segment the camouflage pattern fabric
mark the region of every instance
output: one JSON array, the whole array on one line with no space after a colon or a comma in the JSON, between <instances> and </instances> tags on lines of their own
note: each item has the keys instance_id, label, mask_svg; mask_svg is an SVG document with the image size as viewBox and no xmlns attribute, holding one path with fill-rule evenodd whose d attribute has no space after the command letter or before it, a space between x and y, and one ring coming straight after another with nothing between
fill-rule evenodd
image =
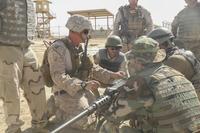
<instances>
[{"instance_id":1,"label":"camouflage pattern fabric","mask_svg":"<svg viewBox=\"0 0 200 133\"><path fill-rule=\"evenodd\" d=\"M180 48L176 47L177 43L177 39L174 43L174 37L172 33L172 32L165 28L160 27L162 28L157 28L152 31L148 34L148 37L150 37L158 41L160 47L165 49L166 53L166 58L164 62L167 65L177 70L183 74L186 78L192 82L197 92L198 90L199 92L199 87L200 81L199 83L200 75L200 64L198 60L191 51L183 49L178 49Z\"/></svg>"},{"instance_id":2,"label":"camouflage pattern fabric","mask_svg":"<svg viewBox=\"0 0 200 133\"><path fill-rule=\"evenodd\" d=\"M56 115L56 119L59 121L67 121L71 119L78 114L88 107L95 99L91 92L87 91L79 91L76 95L72 97L68 94L59 94L54 96L55 100L56 108L57 106ZM96 118L94 114L93 114L78 121L72 125L71 126L71 127L76 128L82 130L94 130L94 125Z\"/></svg>"},{"instance_id":3,"label":"camouflage pattern fabric","mask_svg":"<svg viewBox=\"0 0 200 133\"><path fill-rule=\"evenodd\" d=\"M129 77L134 75L135 74L134 65L134 61L130 61L126 59L125 59L124 63L123 61L120 68L120 72L121 71L125 72L126 76Z\"/></svg>"},{"instance_id":4,"label":"camouflage pattern fabric","mask_svg":"<svg viewBox=\"0 0 200 133\"><path fill-rule=\"evenodd\" d=\"M115 130L113 131L138 132L146 132L165 133L172 132L176 133L183 132L190 132L198 130L200 122L199 119L200 112L198 111L200 108L200 103L194 88L190 82L181 74L173 69L166 66L155 66L147 68L140 73L137 74L135 80L131 82L133 91L128 91L125 98L123 95L117 101L117 105L122 105L123 107L118 109L111 117L114 117L111 119L121 119L125 116L131 113L135 113L137 119L139 124L139 126L135 128L128 125L116 127L116 123L112 124L112 122L107 121L108 123L103 124L102 133L106 133L106 131ZM168 76L175 78L173 83L168 81ZM170 85L177 88L176 91L172 91ZM181 90L177 89L181 87L183 88ZM187 97L187 100L185 101L184 97ZM132 116L127 118L132 119ZM172 106L168 106L169 103ZM167 91L170 90L170 93ZM166 86L164 82L166 82ZM180 102L184 104L180 104ZM184 102L189 101L186 103ZM166 99L169 98L169 100Z\"/></svg>"},{"instance_id":5,"label":"camouflage pattern fabric","mask_svg":"<svg viewBox=\"0 0 200 133\"><path fill-rule=\"evenodd\" d=\"M76 58L70 58L77 52L73 51L76 49L71 49L67 48L63 42L64 41L55 41L51 46L49 49L48 55L48 59L50 66L50 70L51 76L54 82L53 89L53 91L55 99L56 117L60 120L68 120L78 114L86 108L87 108L92 101L94 101L94 95L91 95L89 91L85 90L83 90L81 86L82 80L80 80L75 74L74 76L75 71L78 67L80 64L80 62L77 63ZM109 71L102 68L98 66L93 66L92 71L91 77L95 79L97 79L105 83L107 83L112 80L110 75L113 73ZM74 128L84 129L92 123L94 119L93 117L89 117L84 119L77 123L78 124L72 125ZM72 46L74 45L72 44L68 44ZM68 43L70 42L69 40Z\"/></svg>"},{"instance_id":6,"label":"camouflage pattern fabric","mask_svg":"<svg viewBox=\"0 0 200 133\"><path fill-rule=\"evenodd\" d=\"M0 42L1 42L5 45L11 45L25 47L27 47L32 43L28 40L34 37L34 32L35 34L34 28L35 30L35 25L34 8L32 0L1 0L0 3L1 7L0 8Z\"/></svg>"},{"instance_id":7,"label":"camouflage pattern fabric","mask_svg":"<svg viewBox=\"0 0 200 133\"><path fill-rule=\"evenodd\" d=\"M168 55L164 63L169 66L177 70L183 74L187 79L191 81L194 86L196 90L198 95L199 95L200 88L200 81L199 83L200 75L200 63L197 59L193 54L191 51L186 50L182 49L179 49L176 47L172 48L165 50L168 51L167 55Z\"/></svg>"},{"instance_id":8,"label":"camouflage pattern fabric","mask_svg":"<svg viewBox=\"0 0 200 133\"><path fill-rule=\"evenodd\" d=\"M199 3L194 7L190 7L186 6L183 10L180 11L174 19L172 23L172 31L175 36L179 39L182 40L186 39L187 40L199 40L200 38L200 27L199 29L200 21L200 17L199 19L200 11L199 13L200 8L200 4Z\"/></svg>"},{"instance_id":9,"label":"camouflage pattern fabric","mask_svg":"<svg viewBox=\"0 0 200 133\"><path fill-rule=\"evenodd\" d=\"M131 42L133 46L132 48L126 55L128 59L128 60L132 58L132 59L134 58L144 63L144 64L160 62L165 59L166 55L166 54L163 49L159 49L159 43L154 40L145 36L143 36L139 37L136 41Z\"/></svg>"},{"instance_id":10,"label":"camouflage pattern fabric","mask_svg":"<svg viewBox=\"0 0 200 133\"><path fill-rule=\"evenodd\" d=\"M184 40L186 41L181 41L183 42L183 46L184 48L192 51L197 59L200 61L200 51L199 53L200 45L200 41L198 40L193 40L195 41L189 40Z\"/></svg>"},{"instance_id":11,"label":"camouflage pattern fabric","mask_svg":"<svg viewBox=\"0 0 200 133\"><path fill-rule=\"evenodd\" d=\"M151 112L153 112L149 114L150 118L152 116L149 121L153 120L153 123L149 122L152 124L158 123L158 125L155 125L159 133L160 132L169 132L170 130L173 132L177 132L194 131L198 130L200 123L200 118L199 120L200 112L198 111L200 108L200 103L198 99L198 97L193 86L191 82L190 82L181 74L173 69L166 67L162 67L164 68L160 68L153 73L150 80L148 79L146 80L151 82L149 84L155 98L155 102L154 103L151 107ZM165 107L169 107L170 108L165 108Z\"/></svg>"},{"instance_id":12,"label":"camouflage pattern fabric","mask_svg":"<svg viewBox=\"0 0 200 133\"><path fill-rule=\"evenodd\" d=\"M178 13L176 17L174 19L172 25L172 30L173 34L177 37L176 40L182 43L178 46L180 46L186 49L188 49L192 51L198 59L199 61L200 59L200 54L199 50L200 46L200 26L199 28L200 22L200 3L196 3L198 4L196 6L191 8L192 7L186 7Z\"/></svg>"},{"instance_id":13,"label":"camouflage pattern fabric","mask_svg":"<svg viewBox=\"0 0 200 133\"><path fill-rule=\"evenodd\" d=\"M76 67L72 64L70 52L66 47L64 43L60 41L56 41L50 48L48 54L48 59L50 67L50 70L51 76L54 82L53 88L53 92L57 91L61 89L66 90L69 95L74 96L79 90L83 90L82 89L80 85L82 81L74 77L74 78L67 74L65 73L72 71L73 67ZM67 85L68 84L70 85Z\"/></svg>"},{"instance_id":14,"label":"camouflage pattern fabric","mask_svg":"<svg viewBox=\"0 0 200 133\"><path fill-rule=\"evenodd\" d=\"M32 127L36 129L41 129L45 126L47 122L46 111L46 99L44 87L43 78L40 72L36 57L32 50L29 47L31 43L29 39L32 39L34 35L35 23L34 12L34 8L32 0L1 0L0 3L0 83L0 98L3 99L6 121L6 123L8 126L6 133L14 133L20 131L20 127L23 123L19 118L20 109L20 105L19 88L21 87L24 91L24 95L28 103L32 118Z\"/></svg>"},{"instance_id":15,"label":"camouflage pattern fabric","mask_svg":"<svg viewBox=\"0 0 200 133\"><path fill-rule=\"evenodd\" d=\"M92 30L92 26L90 21L87 21L89 20L85 17L81 15L75 14L76 15L72 15L67 22L66 26L69 30L80 33L81 32L86 29L88 30Z\"/></svg>"},{"instance_id":16,"label":"camouflage pattern fabric","mask_svg":"<svg viewBox=\"0 0 200 133\"><path fill-rule=\"evenodd\" d=\"M132 37L128 40L134 40L139 37L139 36L144 35L149 32L153 29L153 22L150 13L146 9L141 6L138 6L137 9L136 13L132 14L130 10L130 7L126 5L126 6L121 7L123 8L124 16L128 21L128 32L131 36ZM111 34L117 35L121 37L120 32L120 22L124 20L121 19L123 19L122 15L119 10L117 14L114 22L113 32ZM131 42L127 42L127 40L122 39L122 41L124 44L122 50L122 51L127 52L129 49L130 51L130 46L127 48L126 49L127 45Z\"/></svg>"},{"instance_id":17,"label":"camouflage pattern fabric","mask_svg":"<svg viewBox=\"0 0 200 133\"><path fill-rule=\"evenodd\" d=\"M127 85L122 91L121 89L119 96L109 109L109 111L114 111L110 117L113 119L108 118L108 121L112 122L116 125L114 120L121 121L128 119L131 120L138 120L139 124L140 125L132 127L138 129L137 131L144 132L166 133L171 132L175 133L184 132L198 132L200 127L200 102L196 93L194 87L190 81L185 78L182 74L174 69L164 65L161 63L166 56L157 56L159 52L157 45L153 40L145 37L141 37L137 40L136 40L131 51L133 56L129 56L129 60L133 59L146 59L147 57L140 55L144 55L149 52L151 53L150 59L146 65L145 63L141 70L137 70L132 80L128 80ZM123 131L129 130L131 125L124 128L123 127ZM119 106L118 110L113 110L115 106ZM137 53L132 52L137 50L138 49ZM112 129L110 128L103 128L106 129ZM103 126L106 127L106 125Z\"/></svg>"},{"instance_id":18,"label":"camouflage pattern fabric","mask_svg":"<svg viewBox=\"0 0 200 133\"><path fill-rule=\"evenodd\" d=\"M4 105L4 109L6 118L6 122L8 126L6 133L12 133L19 129L22 124L23 123L19 120L20 112L20 101L19 88L21 87L24 91L24 95L28 103L31 112L32 120L31 122L33 127L37 127L36 128L45 126L47 122L46 113L46 99L44 87L43 79L39 70L39 67L37 63L36 57L32 50L30 48L28 49L23 49L19 47L0 46L0 98L3 99Z\"/></svg>"},{"instance_id":19,"label":"camouflage pattern fabric","mask_svg":"<svg viewBox=\"0 0 200 133\"><path fill-rule=\"evenodd\" d=\"M56 41L49 50L48 59L50 66L51 76L54 82L53 93L55 87L55 91L61 90L65 90L69 94L72 96L74 96L79 90L83 90L82 89L80 85L82 81L75 77L72 76L70 72L75 69L73 68L78 68L77 66L73 65L73 62L76 62L74 58L71 58L71 56L70 52L63 42L59 41ZM94 79L97 79L105 83L106 83L110 82L111 74L112 74L110 71L103 69L100 67L95 65L92 70L91 75ZM68 73L66 76L66 72ZM68 84L70 85L65 85Z\"/></svg>"}]
</instances>

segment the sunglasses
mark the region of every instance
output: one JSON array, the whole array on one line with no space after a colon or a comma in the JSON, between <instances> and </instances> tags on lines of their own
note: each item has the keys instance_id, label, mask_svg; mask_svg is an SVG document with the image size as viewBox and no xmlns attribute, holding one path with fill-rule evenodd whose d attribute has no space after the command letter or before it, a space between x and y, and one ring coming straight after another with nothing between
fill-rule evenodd
<instances>
[{"instance_id":1,"label":"sunglasses","mask_svg":"<svg viewBox=\"0 0 200 133\"><path fill-rule=\"evenodd\" d=\"M120 50L122 48L120 47L111 47L109 48L113 51L116 50Z\"/></svg>"},{"instance_id":2,"label":"sunglasses","mask_svg":"<svg viewBox=\"0 0 200 133\"><path fill-rule=\"evenodd\" d=\"M83 30L83 32L86 36L87 35L89 34L89 30Z\"/></svg>"}]
</instances>

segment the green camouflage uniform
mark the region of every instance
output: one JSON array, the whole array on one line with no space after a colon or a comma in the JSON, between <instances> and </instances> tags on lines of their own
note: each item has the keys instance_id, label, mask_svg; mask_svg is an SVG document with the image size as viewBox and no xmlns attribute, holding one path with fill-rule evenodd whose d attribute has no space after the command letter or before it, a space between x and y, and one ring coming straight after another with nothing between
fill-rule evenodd
<instances>
[{"instance_id":1,"label":"green camouflage uniform","mask_svg":"<svg viewBox=\"0 0 200 133\"><path fill-rule=\"evenodd\" d=\"M132 78L134 79L127 82L127 87L129 87L132 91L129 90L128 93L124 93L128 90L125 86L124 92L120 93L120 95L115 104L125 106L114 110L112 117L116 119L114 126L111 124L106 124L102 126L102 132L106 132L105 128L106 129L119 129L119 132L133 132L146 133L150 132L155 133L183 133L198 132L200 127L200 103L194 88L191 82L185 78L182 74L174 69L164 65L161 63L165 58L165 53L163 50L159 50L158 43L151 39L146 37L141 37L135 41L134 48L128 54L129 60L136 60L142 62L144 66L141 71L136 71L136 75ZM116 127L116 122L122 122L127 118L130 120L137 120L138 123L135 128L128 124L123 126ZM105 126L111 125L112 126L109 128Z\"/></svg>"},{"instance_id":2,"label":"green camouflage uniform","mask_svg":"<svg viewBox=\"0 0 200 133\"><path fill-rule=\"evenodd\" d=\"M34 10L32 1L28 0L27 1L15 0L16 1L1 0L0 3L0 65L0 97L3 101L4 105L5 119L8 126L6 133L14 133L20 131L20 127L24 123L19 119L20 115L20 95L19 91L20 87L23 89L25 97L28 103L32 118L31 122L33 127L41 128L46 125L47 121L46 114L46 99L44 85L42 76L40 72L36 57L34 53L29 46L30 46L31 42L27 38L33 36L34 22Z\"/></svg>"},{"instance_id":3,"label":"green camouflage uniform","mask_svg":"<svg viewBox=\"0 0 200 133\"><path fill-rule=\"evenodd\" d=\"M198 60L191 51L183 49L178 48L175 44L173 40L174 37L172 33L168 29L162 28L156 28L149 33L148 36L154 39L158 42L161 47L166 46L164 48L166 52L166 58L163 63L171 67L180 72L190 81L191 81L196 90L198 95L200 95L199 93L200 91L200 63Z\"/></svg>"},{"instance_id":4,"label":"green camouflage uniform","mask_svg":"<svg viewBox=\"0 0 200 133\"><path fill-rule=\"evenodd\" d=\"M199 53L200 45L200 26L199 28L200 22L200 3L196 3L198 4L194 7L186 7L178 13L178 14L174 19L172 23L172 30L173 34L178 38L176 38L177 42L180 42L179 47L183 47L190 50L194 53L198 60L200 60L200 51Z\"/></svg>"}]
</instances>

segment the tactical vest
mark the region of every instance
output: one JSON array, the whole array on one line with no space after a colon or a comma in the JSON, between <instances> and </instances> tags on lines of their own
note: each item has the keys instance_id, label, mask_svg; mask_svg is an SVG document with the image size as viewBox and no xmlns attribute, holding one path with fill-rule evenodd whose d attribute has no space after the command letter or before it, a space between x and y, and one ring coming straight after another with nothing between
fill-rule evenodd
<instances>
[{"instance_id":1,"label":"tactical vest","mask_svg":"<svg viewBox=\"0 0 200 133\"><path fill-rule=\"evenodd\" d=\"M144 17L144 14L142 12L142 7L140 6L137 7L136 12L134 15L130 13L130 7L126 5L126 6L123 7L124 17L127 19L128 23L128 31L131 36L131 39L129 40L133 40L142 35L144 35L145 25L146 27L146 21Z\"/></svg>"},{"instance_id":2,"label":"tactical vest","mask_svg":"<svg viewBox=\"0 0 200 133\"><path fill-rule=\"evenodd\" d=\"M192 8L187 7L181 12L180 13L178 16L180 21L179 22L177 37L180 39L187 40L187 39L192 40L200 40L200 5L199 3L196 7Z\"/></svg>"},{"instance_id":3,"label":"tactical vest","mask_svg":"<svg viewBox=\"0 0 200 133\"><path fill-rule=\"evenodd\" d=\"M32 1L30 0L1 0L0 3L0 45L11 45L16 46L27 47L29 46L31 42L28 40L34 36L35 23L34 10L34 6Z\"/></svg>"},{"instance_id":4,"label":"tactical vest","mask_svg":"<svg viewBox=\"0 0 200 133\"><path fill-rule=\"evenodd\" d=\"M149 114L148 115L149 119L148 117L149 123L159 132L160 130L160 132L164 130L170 132L180 132L184 130L191 131L191 132L196 130L195 127L194 123L196 124L200 124L200 103L194 88L190 81L187 80L182 74L175 70L167 66L163 65L159 67L152 71L152 74L148 75L145 74L143 75L147 83L153 94L155 101L153 105L147 109Z\"/></svg>"},{"instance_id":5,"label":"tactical vest","mask_svg":"<svg viewBox=\"0 0 200 133\"><path fill-rule=\"evenodd\" d=\"M191 80L190 78L190 80L193 84L196 89L200 89L199 86L200 88L200 63L191 51L186 50L182 49L179 49L174 51L174 55L181 55L185 57L191 64L193 69L194 69L194 74Z\"/></svg>"},{"instance_id":6,"label":"tactical vest","mask_svg":"<svg viewBox=\"0 0 200 133\"><path fill-rule=\"evenodd\" d=\"M124 60L124 55L120 52L118 57L113 61L110 60L107 55L107 49L100 49L99 52L100 59L99 64L100 66L109 70L115 72L119 71L121 64Z\"/></svg>"},{"instance_id":7,"label":"tactical vest","mask_svg":"<svg viewBox=\"0 0 200 133\"><path fill-rule=\"evenodd\" d=\"M66 70L66 74L68 74L72 77L78 77L78 70L81 64L80 57L80 53L84 51L83 50L82 47L76 48L74 45L70 44L69 40L66 38L61 39L59 40L62 41L65 45L69 51L70 53L72 65L72 70Z\"/></svg>"},{"instance_id":8,"label":"tactical vest","mask_svg":"<svg viewBox=\"0 0 200 133\"><path fill-rule=\"evenodd\" d=\"M65 73L71 75L69 76L77 77L75 76L79 74L76 74L78 69L80 66L80 62L79 53L81 52L81 48L77 49L71 45L70 44L67 38L62 38L64 39L60 39L53 42L60 41L64 43L64 47L65 47L69 50L71 58L72 65L72 69L70 70L65 70ZM40 69L42 73L44 80L45 85L49 87L51 87L55 84L54 83L51 77L50 70L50 66L48 60L48 54L51 47L56 50L57 47L60 47L54 43L50 43L50 46L48 47L47 48L44 52L43 59Z\"/></svg>"}]
</instances>

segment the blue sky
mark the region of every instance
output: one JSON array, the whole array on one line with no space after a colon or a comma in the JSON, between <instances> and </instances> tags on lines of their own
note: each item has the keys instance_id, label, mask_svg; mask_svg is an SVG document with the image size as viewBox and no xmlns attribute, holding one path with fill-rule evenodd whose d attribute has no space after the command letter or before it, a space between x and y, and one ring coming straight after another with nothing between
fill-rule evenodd
<instances>
[{"instance_id":1,"label":"blue sky","mask_svg":"<svg viewBox=\"0 0 200 133\"><path fill-rule=\"evenodd\" d=\"M51 8L51 12L55 13L56 15L56 19L51 21L51 25L52 27L56 26L61 26L62 33L66 34L64 33L67 31L64 27L67 20L69 16L66 11L79 10L98 9L105 8L115 14L120 6L123 5L128 4L128 0L51 0L52 3ZM139 0L139 4L141 5L150 11L153 19L154 24L162 25L162 21L167 21L171 22L176 14L185 6L185 1L183 0ZM54 28L53 31L59 30L58 29L58 28Z\"/></svg>"}]
</instances>

